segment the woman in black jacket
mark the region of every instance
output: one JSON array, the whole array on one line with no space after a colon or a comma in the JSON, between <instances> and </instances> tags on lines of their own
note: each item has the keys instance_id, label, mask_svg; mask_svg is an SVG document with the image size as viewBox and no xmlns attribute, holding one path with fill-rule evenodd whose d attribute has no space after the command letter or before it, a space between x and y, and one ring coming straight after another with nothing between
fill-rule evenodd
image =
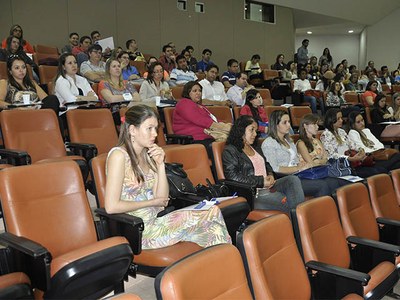
<instances>
[{"instance_id":1,"label":"woman in black jacket","mask_svg":"<svg viewBox=\"0 0 400 300\"><path fill-rule=\"evenodd\" d=\"M298 204L304 201L304 193L299 178L292 175L286 176L276 180L271 167L266 161L260 149L253 145L256 138L258 125L251 116L243 115L238 118L233 125L227 140L226 146L222 155L225 178L247 184L257 187L257 193L254 202L254 209L280 210L287 213Z\"/></svg>"}]
</instances>

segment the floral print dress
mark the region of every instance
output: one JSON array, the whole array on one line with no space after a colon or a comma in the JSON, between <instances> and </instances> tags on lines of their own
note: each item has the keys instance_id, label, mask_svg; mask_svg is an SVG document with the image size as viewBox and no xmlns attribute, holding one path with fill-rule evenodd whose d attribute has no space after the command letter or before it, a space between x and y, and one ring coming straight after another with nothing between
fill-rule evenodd
<instances>
[{"instance_id":1,"label":"floral print dress","mask_svg":"<svg viewBox=\"0 0 400 300\"><path fill-rule=\"evenodd\" d=\"M131 215L142 218L144 225L144 230L142 236L142 249L153 249L165 247L176 244L181 241L188 241L196 243L202 247L206 247L222 243L231 243L231 239L229 235L223 218L220 210L216 205L208 210L202 211L196 211L188 210L182 211L178 210L157 218L157 214L164 208L160 207L148 207L129 212L127 213ZM128 201L147 201L153 199L153 188L156 178L156 174L152 171L145 175L145 181L139 185L132 170L129 156L125 149L120 147L115 147L109 152L108 156L115 150L124 152L125 158L125 173L120 200Z\"/></svg>"}]
</instances>

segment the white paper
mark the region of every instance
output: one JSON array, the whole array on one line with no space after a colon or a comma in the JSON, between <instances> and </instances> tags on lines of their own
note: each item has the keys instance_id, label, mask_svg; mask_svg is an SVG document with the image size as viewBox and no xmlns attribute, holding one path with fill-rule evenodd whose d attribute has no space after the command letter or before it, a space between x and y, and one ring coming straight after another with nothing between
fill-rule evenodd
<instances>
[{"instance_id":1,"label":"white paper","mask_svg":"<svg viewBox=\"0 0 400 300\"><path fill-rule=\"evenodd\" d=\"M114 49L114 42L113 37L107 37L109 38L105 38L97 41L96 43L100 45L102 47L103 51L107 48L107 47L111 49L111 50Z\"/></svg>"},{"instance_id":2,"label":"white paper","mask_svg":"<svg viewBox=\"0 0 400 300\"><path fill-rule=\"evenodd\" d=\"M388 121L386 122L382 122L378 124L387 125L393 125L400 124L400 121Z\"/></svg>"},{"instance_id":3,"label":"white paper","mask_svg":"<svg viewBox=\"0 0 400 300\"><path fill-rule=\"evenodd\" d=\"M295 105L287 103L285 104L280 105L287 108L289 108Z\"/></svg>"},{"instance_id":4,"label":"white paper","mask_svg":"<svg viewBox=\"0 0 400 300\"><path fill-rule=\"evenodd\" d=\"M213 206L219 203L215 201L202 200L202 201L193 205L192 205L179 209L181 211L185 211L189 210L200 211L208 210ZM201 208L197 208L200 203L201 203L203 202L205 203Z\"/></svg>"},{"instance_id":5,"label":"white paper","mask_svg":"<svg viewBox=\"0 0 400 300\"><path fill-rule=\"evenodd\" d=\"M340 178L354 183L355 182L361 181L364 180L364 179L358 176L348 175L346 176L338 177Z\"/></svg>"}]
</instances>

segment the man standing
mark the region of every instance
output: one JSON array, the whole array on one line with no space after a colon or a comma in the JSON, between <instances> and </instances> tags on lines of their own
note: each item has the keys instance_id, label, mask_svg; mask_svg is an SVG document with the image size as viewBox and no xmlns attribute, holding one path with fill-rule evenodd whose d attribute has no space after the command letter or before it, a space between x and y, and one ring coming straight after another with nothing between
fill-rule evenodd
<instances>
[{"instance_id":1,"label":"man standing","mask_svg":"<svg viewBox=\"0 0 400 300\"><path fill-rule=\"evenodd\" d=\"M94 44L89 47L88 51L89 55L89 60L82 63L80 67L80 71L81 75L88 79L91 83L95 82L99 82L105 78L105 63L101 60L102 56L102 48L99 44Z\"/></svg>"},{"instance_id":2,"label":"man standing","mask_svg":"<svg viewBox=\"0 0 400 300\"><path fill-rule=\"evenodd\" d=\"M230 88L227 92L227 97L237 105L239 106L243 106L245 104L246 94L248 90L253 89L254 89L254 86L248 84L247 79L248 81L248 77L246 72L240 72L236 74L236 84Z\"/></svg>"},{"instance_id":3,"label":"man standing","mask_svg":"<svg viewBox=\"0 0 400 300\"><path fill-rule=\"evenodd\" d=\"M162 65L164 70L166 70L169 74L175 67L176 69L176 58L173 52L173 51L172 47L168 45L164 45L162 51L163 51L163 55L159 58L159 61Z\"/></svg>"},{"instance_id":4,"label":"man standing","mask_svg":"<svg viewBox=\"0 0 400 300\"><path fill-rule=\"evenodd\" d=\"M302 46L298 48L297 53L297 59L298 67L299 69L305 67L305 66L308 62L309 58L308 57L308 50L307 48L309 44L309 40L308 39L304 39L302 42Z\"/></svg>"},{"instance_id":5,"label":"man standing","mask_svg":"<svg viewBox=\"0 0 400 300\"><path fill-rule=\"evenodd\" d=\"M228 71L227 71L222 74L221 81L224 84L225 88L229 88L235 85L236 81L236 76L239 70L239 64L237 60L233 59L229 59L227 63Z\"/></svg>"},{"instance_id":6,"label":"man standing","mask_svg":"<svg viewBox=\"0 0 400 300\"><path fill-rule=\"evenodd\" d=\"M219 70L218 66L214 65L208 65L205 71L206 78L199 82L202 87L202 103L206 105L215 105L230 106L232 103L228 98L225 92L224 87L222 83L216 80Z\"/></svg>"},{"instance_id":7,"label":"man standing","mask_svg":"<svg viewBox=\"0 0 400 300\"><path fill-rule=\"evenodd\" d=\"M178 67L172 70L170 76L170 80L176 84L177 85L183 85L190 81L196 81L197 77L194 72L190 71L188 68L187 62L186 58L182 55L178 55L176 59Z\"/></svg>"},{"instance_id":8,"label":"man standing","mask_svg":"<svg viewBox=\"0 0 400 300\"><path fill-rule=\"evenodd\" d=\"M212 51L209 49L204 49L202 53L202 60L198 62L196 68L197 72L205 72L208 66L213 64L210 59L212 54Z\"/></svg>"}]
</instances>

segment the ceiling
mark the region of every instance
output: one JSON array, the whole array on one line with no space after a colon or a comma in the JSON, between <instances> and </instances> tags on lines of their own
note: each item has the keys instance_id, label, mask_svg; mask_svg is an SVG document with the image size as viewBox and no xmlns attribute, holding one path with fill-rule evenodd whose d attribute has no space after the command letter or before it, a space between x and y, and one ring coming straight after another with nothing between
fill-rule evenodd
<instances>
[{"instance_id":1,"label":"ceiling","mask_svg":"<svg viewBox=\"0 0 400 300\"><path fill-rule=\"evenodd\" d=\"M257 2L267 3L285 7L292 8L293 10L294 23L297 35L301 35L305 34L309 31L316 35L324 35L347 34L349 30L353 30L355 34L359 34L366 26L375 24L395 10L400 8L400 0L305 0L257 0Z\"/></svg>"}]
</instances>

